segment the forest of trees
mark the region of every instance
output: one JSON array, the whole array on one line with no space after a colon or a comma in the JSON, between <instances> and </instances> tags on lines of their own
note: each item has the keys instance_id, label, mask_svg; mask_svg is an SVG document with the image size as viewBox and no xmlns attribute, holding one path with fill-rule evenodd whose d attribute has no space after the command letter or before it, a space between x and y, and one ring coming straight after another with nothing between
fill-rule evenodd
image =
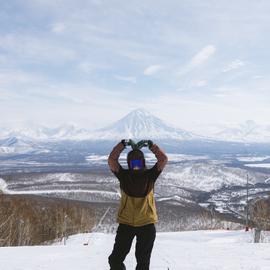
<instances>
[{"instance_id":1,"label":"forest of trees","mask_svg":"<svg viewBox=\"0 0 270 270\"><path fill-rule=\"evenodd\" d=\"M100 202L95 203L37 196L23 195L10 195L0 194L0 246L12 246L27 245L48 244L56 240L60 240L70 235L80 233L96 231L110 233L115 233L117 228L116 217L118 209L118 203ZM239 229L244 228L244 220L238 220L220 213L214 210L202 208L196 204L190 204L180 205L175 202L157 202L159 221L157 224L157 231L174 231L197 230L220 229ZM261 230L270 230L270 198L254 200L250 205L250 225Z\"/></svg>"},{"instance_id":2,"label":"forest of trees","mask_svg":"<svg viewBox=\"0 0 270 270\"><path fill-rule=\"evenodd\" d=\"M56 239L60 239L71 234L91 231L95 223L95 215L94 211L87 203L71 201L67 200L33 196L8 195L0 194L0 246L34 245L47 243Z\"/></svg>"},{"instance_id":3,"label":"forest of trees","mask_svg":"<svg viewBox=\"0 0 270 270\"><path fill-rule=\"evenodd\" d=\"M250 217L251 221L255 227L260 228L258 229L269 231L270 229L270 199L269 197L267 198L262 198L258 199L251 203L249 211L250 211Z\"/></svg>"}]
</instances>

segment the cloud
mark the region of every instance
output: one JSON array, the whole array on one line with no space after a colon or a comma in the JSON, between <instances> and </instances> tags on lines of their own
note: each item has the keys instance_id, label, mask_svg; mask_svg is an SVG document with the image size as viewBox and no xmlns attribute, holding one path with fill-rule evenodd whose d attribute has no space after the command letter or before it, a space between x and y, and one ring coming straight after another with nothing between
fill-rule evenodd
<instances>
[{"instance_id":1,"label":"cloud","mask_svg":"<svg viewBox=\"0 0 270 270\"><path fill-rule=\"evenodd\" d=\"M160 71L162 68L162 66L160 65L150 65L152 66L148 66L144 71L144 75L149 76L153 75Z\"/></svg>"},{"instance_id":2,"label":"cloud","mask_svg":"<svg viewBox=\"0 0 270 270\"><path fill-rule=\"evenodd\" d=\"M216 47L212 45L207 45L207 46L203 48L196 54L192 57L190 61L181 68L177 73L178 76L183 76L204 64L208 61L210 57L214 55L216 51Z\"/></svg>"},{"instance_id":3,"label":"cloud","mask_svg":"<svg viewBox=\"0 0 270 270\"><path fill-rule=\"evenodd\" d=\"M215 54L216 50L216 47L212 45L208 45L202 49L192 58L190 62L190 66L195 67L196 67L203 64L208 61L208 60L211 56Z\"/></svg>"},{"instance_id":4,"label":"cloud","mask_svg":"<svg viewBox=\"0 0 270 270\"><path fill-rule=\"evenodd\" d=\"M207 85L207 81L205 80L198 80L200 81L196 81L194 84L194 86L198 87L202 87L206 85Z\"/></svg>"},{"instance_id":5,"label":"cloud","mask_svg":"<svg viewBox=\"0 0 270 270\"><path fill-rule=\"evenodd\" d=\"M130 76L123 76L115 75L114 77L118 80L127 82L135 84L137 81L136 77Z\"/></svg>"},{"instance_id":6,"label":"cloud","mask_svg":"<svg viewBox=\"0 0 270 270\"><path fill-rule=\"evenodd\" d=\"M46 61L56 63L64 63L65 61L69 61L76 60L78 56L78 52L72 48L70 48L63 44L55 40L49 38L30 35L16 34L9 34L0 36L0 49L4 49L8 53L18 62L23 59L27 61L31 60L37 63Z\"/></svg>"},{"instance_id":7,"label":"cloud","mask_svg":"<svg viewBox=\"0 0 270 270\"><path fill-rule=\"evenodd\" d=\"M20 70L4 69L5 70L0 69L0 87L5 87L13 85L18 85L22 86L23 85L27 85L35 83L41 83L43 79L43 77L42 76L38 74L30 73Z\"/></svg>"},{"instance_id":8,"label":"cloud","mask_svg":"<svg viewBox=\"0 0 270 270\"><path fill-rule=\"evenodd\" d=\"M7 69L15 69L34 74L2 72L2 77L0 69L0 96L9 102L2 102L1 115L7 115L7 111L15 111L9 118L20 117L26 119L36 118L37 110L45 120L48 112L60 122L70 118L79 121L84 118L87 124L94 120L112 118L111 114L119 114L129 109L130 93L136 88L137 95L131 100L135 104L141 102L142 96L146 101L151 95L151 103L161 105L155 108L157 112L163 107L164 98L174 91L179 95L168 100L165 107L173 113L169 114L164 110L164 115L177 121L180 113L185 116L187 123L199 117L202 122L216 117L216 107L207 114L203 114L203 109L212 108L217 103L222 103L221 95L228 106L235 99L242 104L250 100L255 101L253 108L266 108L264 113L257 117L266 117L269 113L269 91L267 54L270 40L265 34L270 21L268 14L270 4L266 1L259 5L250 1L240 0L231 8L227 1L221 0L218 5L195 0L185 1L138 1L132 0L128 2L95 0L88 1L82 0L75 1L67 0L26 0L23 6L14 1L9 8L3 6L1 21L2 29L0 35L0 64ZM224 105L218 112L226 112L216 120L245 116L248 107L244 107L242 111L238 110L239 105L235 101L234 106L238 111L232 115ZM183 109L179 108L179 101L183 98L206 102L205 107L194 104L183 105ZM251 64L244 69L242 59L246 59ZM37 74L42 74L45 78L38 81L34 80ZM22 21L33 23L20 27ZM139 79L141 75L150 76L142 78L143 84ZM34 111L29 104L36 104ZM24 112L20 112L21 106L25 106ZM241 100L237 95L242 90ZM248 92L254 92L251 99ZM151 76L156 76L155 80L151 80ZM123 92L117 95L115 90ZM228 87L222 91L221 86ZM235 69L239 72L228 72ZM109 92L103 93L104 88ZM139 88L136 83L141 83Z\"/></svg>"},{"instance_id":9,"label":"cloud","mask_svg":"<svg viewBox=\"0 0 270 270\"><path fill-rule=\"evenodd\" d=\"M226 66L223 70L223 72L228 72L232 70L238 69L243 66L245 66L245 63L242 61L238 59L237 59L233 61Z\"/></svg>"},{"instance_id":10,"label":"cloud","mask_svg":"<svg viewBox=\"0 0 270 270\"><path fill-rule=\"evenodd\" d=\"M52 32L56 33L60 33L65 31L66 27L64 23L56 23L52 25L51 30Z\"/></svg>"},{"instance_id":11,"label":"cloud","mask_svg":"<svg viewBox=\"0 0 270 270\"><path fill-rule=\"evenodd\" d=\"M113 68L109 64L105 63L104 64L102 63L95 62L94 60L90 60L88 61L87 59L82 61L77 64L77 71L78 69L80 73L81 72L88 74L88 75L93 74L99 72L105 71L107 72L112 70Z\"/></svg>"}]
</instances>

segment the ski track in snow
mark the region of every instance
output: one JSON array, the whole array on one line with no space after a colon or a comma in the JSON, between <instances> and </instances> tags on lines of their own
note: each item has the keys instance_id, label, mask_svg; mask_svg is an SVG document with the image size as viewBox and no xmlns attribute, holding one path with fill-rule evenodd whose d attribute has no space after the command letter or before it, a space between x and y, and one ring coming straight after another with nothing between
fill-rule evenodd
<instances>
[{"instance_id":1,"label":"ski track in snow","mask_svg":"<svg viewBox=\"0 0 270 270\"><path fill-rule=\"evenodd\" d=\"M270 270L269 259L270 261L270 245L265 243L257 244L251 243L252 236L252 232L236 231L206 231L163 233L158 233L152 255L150 270L169 270L247 270ZM112 249L115 235L96 233L90 234L82 234L70 237L67 242L66 247L59 243L52 246L16 247L0 248L0 253L1 269L8 270L56 270L63 269L68 270L87 269L91 270L93 269L104 270L109 269L107 259ZM128 270L135 269L136 262L134 254L135 240L132 248L125 261ZM82 245L89 240L89 246Z\"/></svg>"}]
</instances>

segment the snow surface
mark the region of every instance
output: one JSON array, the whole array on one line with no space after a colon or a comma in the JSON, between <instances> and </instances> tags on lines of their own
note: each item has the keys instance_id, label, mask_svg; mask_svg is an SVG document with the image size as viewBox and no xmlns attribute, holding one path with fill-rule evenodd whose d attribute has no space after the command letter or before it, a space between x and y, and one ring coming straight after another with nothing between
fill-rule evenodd
<instances>
[{"instance_id":1,"label":"snow surface","mask_svg":"<svg viewBox=\"0 0 270 270\"><path fill-rule=\"evenodd\" d=\"M151 264L151 270L164 269L177 270L181 269L186 270L255 270L270 270L269 259L270 261L270 245L266 243L255 244L251 242L252 238L252 232L236 231L221 231L200 231L168 233L158 233L152 255ZM66 247L61 243L50 246L14 247L0 248L0 253L1 269L10 270L56 270L63 269L67 270L82 269L96 269L103 270L108 269L107 259L112 249L115 236L110 234L94 233L92 234L82 234L73 236L68 239ZM134 242L131 251L127 257L125 263L128 269L135 269L136 263L134 252ZM87 246L82 244L89 242Z\"/></svg>"},{"instance_id":2,"label":"snow surface","mask_svg":"<svg viewBox=\"0 0 270 270\"><path fill-rule=\"evenodd\" d=\"M0 141L0 155L19 154L43 153L47 153L50 152L50 151L41 147L37 144L32 142L31 139L23 139L15 137L8 137L10 138L3 140L5 141Z\"/></svg>"},{"instance_id":3,"label":"snow surface","mask_svg":"<svg viewBox=\"0 0 270 270\"><path fill-rule=\"evenodd\" d=\"M190 155L169 154L176 160L182 160L185 162L177 163L169 162L158 181L156 186L159 190L157 193L161 194L166 197L171 197L171 195L179 195L180 188L189 188L202 191L210 191L219 189L225 185L229 186L236 185L246 185L246 170L242 168L237 168L229 167L225 164L207 159L207 155L198 157ZM6 183L2 179L0 183L0 190L2 189L4 193L21 194L29 194L84 193L103 194L109 197L118 199L118 190L115 185L117 183L112 174L92 174L86 175L78 173L45 173L42 174L19 176ZM264 182L270 177L262 172L249 172L251 183ZM92 155L92 161L88 160L91 163L107 163L107 156ZM146 163L149 168L157 161L153 155L148 154ZM127 168L126 157L120 158L120 162L124 168ZM1 186L5 186L4 190Z\"/></svg>"},{"instance_id":4,"label":"snow surface","mask_svg":"<svg viewBox=\"0 0 270 270\"><path fill-rule=\"evenodd\" d=\"M246 170L239 168L228 167L226 164L217 164L211 160L207 162L199 162L193 163L193 162L181 164L168 164L164 170L161 179L158 181L164 183L169 183L177 185L181 187L190 188L197 190L206 191L210 191L218 189L225 185L229 186L234 185L246 185ZM255 175L252 171L250 174L251 182L254 183L257 181L259 174Z\"/></svg>"},{"instance_id":5,"label":"snow surface","mask_svg":"<svg viewBox=\"0 0 270 270\"><path fill-rule=\"evenodd\" d=\"M257 168L255 167L260 168L270 168L270 163L263 163L259 164L245 164L245 166L250 167L254 167Z\"/></svg>"},{"instance_id":6,"label":"snow surface","mask_svg":"<svg viewBox=\"0 0 270 270\"><path fill-rule=\"evenodd\" d=\"M7 188L7 184L4 179L0 178L0 192L7 193L8 192Z\"/></svg>"},{"instance_id":7,"label":"snow surface","mask_svg":"<svg viewBox=\"0 0 270 270\"><path fill-rule=\"evenodd\" d=\"M243 162L261 162L265 160L270 158L270 156L241 156L236 159Z\"/></svg>"}]
</instances>

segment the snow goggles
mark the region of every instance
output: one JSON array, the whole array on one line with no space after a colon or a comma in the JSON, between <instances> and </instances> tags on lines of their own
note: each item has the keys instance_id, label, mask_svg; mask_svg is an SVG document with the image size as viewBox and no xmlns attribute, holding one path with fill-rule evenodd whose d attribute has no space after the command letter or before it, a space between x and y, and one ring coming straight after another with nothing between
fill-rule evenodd
<instances>
[{"instance_id":1,"label":"snow goggles","mask_svg":"<svg viewBox=\"0 0 270 270\"><path fill-rule=\"evenodd\" d=\"M136 160L132 160L131 159L130 164L131 169L137 168L142 169L144 167L143 160L139 159L134 159Z\"/></svg>"}]
</instances>

